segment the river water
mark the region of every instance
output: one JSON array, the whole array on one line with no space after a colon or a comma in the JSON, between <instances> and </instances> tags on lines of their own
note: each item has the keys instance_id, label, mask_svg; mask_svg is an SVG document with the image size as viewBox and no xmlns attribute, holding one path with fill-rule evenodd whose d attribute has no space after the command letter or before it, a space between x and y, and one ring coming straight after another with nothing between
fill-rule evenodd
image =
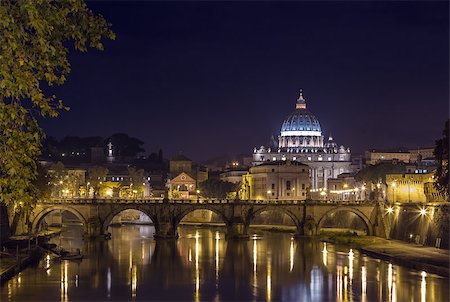
<instances>
[{"instance_id":1,"label":"river water","mask_svg":"<svg viewBox=\"0 0 450 302\"><path fill-rule=\"evenodd\" d=\"M364 255L355 250L316 241L292 239L290 234L266 232L255 230L249 241L226 241L223 228L180 227L180 238L176 241L153 241L154 227L130 225L111 228L112 240L100 242L83 241L80 236L82 230L72 226L64 232L62 237L53 239L56 243L73 250L80 248L85 257L82 261L60 261L49 256L33 267L29 267L3 285L1 289L0 301L107 301L146 300L221 301L228 300L251 301L261 300L274 301L449 301L448 279L399 266Z\"/></svg>"}]
</instances>

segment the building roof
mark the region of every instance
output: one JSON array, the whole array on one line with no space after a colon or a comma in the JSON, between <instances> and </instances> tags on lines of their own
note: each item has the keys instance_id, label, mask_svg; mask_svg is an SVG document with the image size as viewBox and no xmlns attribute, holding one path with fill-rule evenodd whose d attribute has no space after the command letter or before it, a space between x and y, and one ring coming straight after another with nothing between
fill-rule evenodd
<instances>
[{"instance_id":1,"label":"building roof","mask_svg":"<svg viewBox=\"0 0 450 302\"><path fill-rule=\"evenodd\" d=\"M276 166L287 165L304 166L309 166L301 162L297 161L279 160L276 161L267 161L257 166Z\"/></svg>"},{"instance_id":2,"label":"building roof","mask_svg":"<svg viewBox=\"0 0 450 302\"><path fill-rule=\"evenodd\" d=\"M170 160L171 161L192 161L192 160L185 156L181 154L177 155Z\"/></svg>"}]
</instances>

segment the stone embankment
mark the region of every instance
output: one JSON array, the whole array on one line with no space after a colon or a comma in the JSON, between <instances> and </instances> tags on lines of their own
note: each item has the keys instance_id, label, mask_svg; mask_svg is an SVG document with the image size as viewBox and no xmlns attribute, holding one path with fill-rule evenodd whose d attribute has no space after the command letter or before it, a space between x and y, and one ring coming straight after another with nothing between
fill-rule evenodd
<instances>
[{"instance_id":1,"label":"stone embankment","mask_svg":"<svg viewBox=\"0 0 450 302\"><path fill-rule=\"evenodd\" d=\"M20 250L18 254L2 253L0 260L0 284L2 284L9 279L18 273L32 263L39 260L41 256L41 252L38 248L34 247L29 250Z\"/></svg>"},{"instance_id":2,"label":"stone embankment","mask_svg":"<svg viewBox=\"0 0 450 302\"><path fill-rule=\"evenodd\" d=\"M53 231L43 237L40 233L38 237L20 236L11 236L8 241L2 243L0 254L0 283L2 284L9 279L31 264L40 260L44 252L38 247L38 243L41 243L45 241L47 237L52 236L59 233L59 231Z\"/></svg>"},{"instance_id":3,"label":"stone embankment","mask_svg":"<svg viewBox=\"0 0 450 302\"><path fill-rule=\"evenodd\" d=\"M322 236L321 240L338 244L346 244L359 249L361 252L373 257L379 258L397 264L411 268L447 277L450 277L450 251L445 249L441 249L409 243L397 240L390 240L377 237L367 236L361 236L330 235Z\"/></svg>"}]
</instances>

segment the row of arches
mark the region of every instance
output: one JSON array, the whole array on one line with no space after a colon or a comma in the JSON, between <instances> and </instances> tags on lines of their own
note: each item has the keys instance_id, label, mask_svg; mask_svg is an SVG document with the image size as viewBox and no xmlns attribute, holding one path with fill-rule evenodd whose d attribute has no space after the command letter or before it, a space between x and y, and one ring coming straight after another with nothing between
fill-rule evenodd
<instances>
[{"instance_id":1,"label":"row of arches","mask_svg":"<svg viewBox=\"0 0 450 302\"><path fill-rule=\"evenodd\" d=\"M326 213L317 221L310 217L304 222L299 220L297 216L285 208L267 207L254 211L248 219L247 228L252 226L261 224L266 225L278 225L295 227L300 233L301 227L306 234L311 235L324 231L347 230L360 234L373 235L373 233L370 222L366 216L356 209L345 207L337 207L332 209ZM205 208L197 209L189 209L175 216L173 221L175 228L184 223L211 223L219 225L227 225L227 220L220 211L213 208ZM46 209L39 213L32 222L32 232L37 232L42 229L44 225L49 225L49 219L53 214L58 213L63 217L70 217L69 219L77 219L79 223L83 225L85 233L87 233L88 222L84 216L74 208L59 206L54 206ZM146 222L154 225L158 231L158 218L142 210L135 207L129 207L112 212L108 215L101 226L101 234L107 233L109 227L116 218L131 210L136 211L141 214Z\"/></svg>"}]
</instances>

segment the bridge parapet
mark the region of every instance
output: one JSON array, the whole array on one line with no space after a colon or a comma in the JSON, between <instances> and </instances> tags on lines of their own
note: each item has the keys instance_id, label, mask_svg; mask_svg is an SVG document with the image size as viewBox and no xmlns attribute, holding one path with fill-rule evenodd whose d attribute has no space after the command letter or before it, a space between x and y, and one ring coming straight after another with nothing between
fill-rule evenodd
<instances>
[{"instance_id":1,"label":"bridge parapet","mask_svg":"<svg viewBox=\"0 0 450 302\"><path fill-rule=\"evenodd\" d=\"M220 199L208 199L204 198L194 199L173 199L151 198L138 199L130 198L103 198L99 199L89 198L69 198L59 199L54 198L39 202L39 203L48 204L64 204L68 203L73 204L108 204L112 203L119 204L224 204L257 205L261 204L266 205L374 205L375 203L371 201L342 201L320 200L285 200L279 199L251 200Z\"/></svg>"}]
</instances>

